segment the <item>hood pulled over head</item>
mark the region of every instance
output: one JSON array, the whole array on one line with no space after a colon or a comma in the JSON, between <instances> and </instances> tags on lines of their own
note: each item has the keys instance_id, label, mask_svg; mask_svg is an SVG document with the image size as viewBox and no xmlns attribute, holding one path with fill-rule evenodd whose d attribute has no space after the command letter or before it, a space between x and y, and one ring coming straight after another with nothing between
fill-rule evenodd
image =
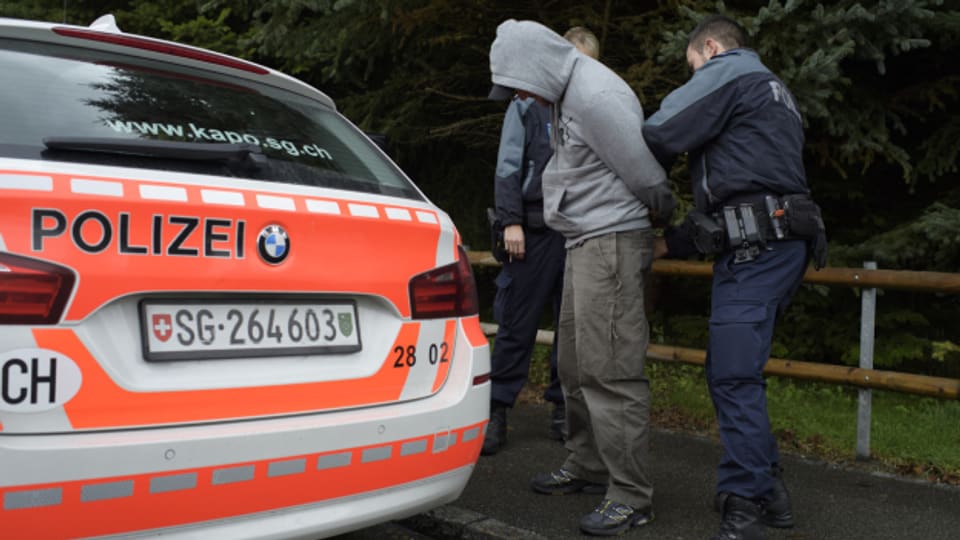
<instances>
[{"instance_id":1,"label":"hood pulled over head","mask_svg":"<svg viewBox=\"0 0 960 540\"><path fill-rule=\"evenodd\" d=\"M552 103L556 103L563 94L578 54L575 47L568 41L548 28L534 21L520 21L509 19L498 26L497 35L491 46L489 55L492 82L503 87L521 90L539 96Z\"/></svg>"}]
</instances>

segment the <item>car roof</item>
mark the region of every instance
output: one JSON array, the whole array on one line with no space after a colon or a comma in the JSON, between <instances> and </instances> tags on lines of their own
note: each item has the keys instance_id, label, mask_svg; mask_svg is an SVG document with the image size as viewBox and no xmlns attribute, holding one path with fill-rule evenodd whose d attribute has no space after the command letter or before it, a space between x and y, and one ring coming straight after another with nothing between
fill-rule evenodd
<instances>
[{"instance_id":1,"label":"car roof","mask_svg":"<svg viewBox=\"0 0 960 540\"><path fill-rule=\"evenodd\" d=\"M73 25L5 18L0 18L0 38L8 38L42 42L117 53L210 71L277 87L320 101L332 109L336 108L333 100L321 91L295 78L265 66L210 50L170 41L134 34L124 33L118 28L112 15L103 15L88 27Z\"/></svg>"}]
</instances>

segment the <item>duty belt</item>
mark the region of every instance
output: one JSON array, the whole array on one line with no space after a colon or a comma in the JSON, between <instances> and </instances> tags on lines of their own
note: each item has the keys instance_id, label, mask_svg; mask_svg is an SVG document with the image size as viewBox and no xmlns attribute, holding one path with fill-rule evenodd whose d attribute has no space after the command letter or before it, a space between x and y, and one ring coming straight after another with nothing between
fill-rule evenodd
<instances>
[{"instance_id":1,"label":"duty belt","mask_svg":"<svg viewBox=\"0 0 960 540\"><path fill-rule=\"evenodd\" d=\"M688 216L688 226L698 251L705 254L717 254L733 251L735 255L734 264L753 261L770 241L803 239L825 247L824 228L819 207L807 194L776 195L768 193L751 193L730 198L714 213L708 215L694 210ZM816 262L822 267L825 251L821 250L824 255L818 257Z\"/></svg>"},{"instance_id":2,"label":"duty belt","mask_svg":"<svg viewBox=\"0 0 960 540\"><path fill-rule=\"evenodd\" d=\"M752 261L758 256L761 248L765 248L769 241L797 238L791 235L785 222L784 199L771 194L751 194L730 199L715 216L726 232L727 248L733 250L735 255L734 264Z\"/></svg>"}]
</instances>

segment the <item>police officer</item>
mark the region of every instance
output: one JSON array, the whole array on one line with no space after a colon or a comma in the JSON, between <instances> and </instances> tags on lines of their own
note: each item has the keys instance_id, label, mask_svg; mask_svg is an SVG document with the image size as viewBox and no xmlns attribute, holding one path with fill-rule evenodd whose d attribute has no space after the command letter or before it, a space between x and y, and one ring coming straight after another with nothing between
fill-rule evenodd
<instances>
[{"instance_id":1,"label":"police officer","mask_svg":"<svg viewBox=\"0 0 960 540\"><path fill-rule=\"evenodd\" d=\"M506 259L495 281L497 291L494 302L494 319L499 323L491 358L492 372L491 413L481 454L490 455L497 453L506 442L507 408L512 406L527 380L531 356L544 307L552 302L554 321L558 318L561 299L565 253L563 236L544 225L541 183L542 172L552 153L549 140L550 118L549 107L537 102L533 97L514 95L504 118L498 155L495 182L496 217L503 230ZM556 370L556 336L550 356L550 382L542 397L554 405L550 434L554 438L562 438L562 427L565 423L564 398Z\"/></svg>"},{"instance_id":2,"label":"police officer","mask_svg":"<svg viewBox=\"0 0 960 540\"><path fill-rule=\"evenodd\" d=\"M775 319L785 308L800 284L808 263L808 246L814 247L818 269L825 256L825 238L818 208L810 199L802 157L804 140L802 120L791 93L747 45L744 28L726 16L707 16L689 35L686 57L694 76L664 99L659 110L643 126L645 142L667 169L679 153L688 152L695 208L682 226L668 229L655 247L659 256L683 257L697 252L715 253L706 369L707 384L716 412L723 452L717 471L717 505L723 514L717 540L763 539L763 526L792 527L793 519L789 496L782 480L777 445L770 427L762 372L770 352Z\"/></svg>"}]
</instances>

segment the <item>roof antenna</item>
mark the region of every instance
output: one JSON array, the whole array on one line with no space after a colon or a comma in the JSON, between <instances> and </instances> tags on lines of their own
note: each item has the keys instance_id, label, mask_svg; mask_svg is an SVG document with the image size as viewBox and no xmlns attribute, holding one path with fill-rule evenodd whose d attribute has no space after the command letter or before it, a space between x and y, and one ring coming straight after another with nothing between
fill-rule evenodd
<instances>
[{"instance_id":1,"label":"roof antenna","mask_svg":"<svg viewBox=\"0 0 960 540\"><path fill-rule=\"evenodd\" d=\"M90 26L91 29L99 31L119 34L122 33L116 23L115 17L111 14L106 14L96 19Z\"/></svg>"}]
</instances>

